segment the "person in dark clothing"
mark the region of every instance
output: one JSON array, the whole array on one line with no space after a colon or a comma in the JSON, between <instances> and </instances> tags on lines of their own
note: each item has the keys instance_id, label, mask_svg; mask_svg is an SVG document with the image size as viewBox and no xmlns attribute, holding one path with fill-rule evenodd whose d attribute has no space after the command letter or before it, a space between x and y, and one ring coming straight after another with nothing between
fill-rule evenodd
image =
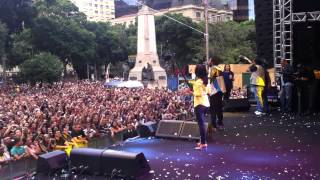
<instances>
[{"instance_id":1,"label":"person in dark clothing","mask_svg":"<svg viewBox=\"0 0 320 180\"><path fill-rule=\"evenodd\" d=\"M213 128L222 130L224 129L223 118L223 108L222 97L226 90L224 82L225 82L223 77L222 74L222 69L219 69L221 68L217 66L213 66L211 71L209 77L210 75L210 101L210 105L211 121Z\"/></svg>"},{"instance_id":2,"label":"person in dark clothing","mask_svg":"<svg viewBox=\"0 0 320 180\"><path fill-rule=\"evenodd\" d=\"M270 90L272 86L271 85L271 79L269 73L267 69L267 64L264 64L263 67L265 69L264 74L265 72L265 85L262 93L263 105L263 112L267 114L269 114L270 113L268 100L268 96L269 90Z\"/></svg>"},{"instance_id":3,"label":"person in dark clothing","mask_svg":"<svg viewBox=\"0 0 320 180\"><path fill-rule=\"evenodd\" d=\"M231 70L231 68L229 64L227 64L224 66L224 70L222 74L224 79L226 89L226 93L224 95L224 100L228 100L230 97L231 90L233 89L234 74Z\"/></svg>"},{"instance_id":4,"label":"person in dark clothing","mask_svg":"<svg viewBox=\"0 0 320 180\"><path fill-rule=\"evenodd\" d=\"M281 95L280 93L281 108L283 112L291 112L292 110L292 94L294 78L294 72L293 67L289 64L287 60L283 59L281 62L282 69L281 74Z\"/></svg>"}]
</instances>

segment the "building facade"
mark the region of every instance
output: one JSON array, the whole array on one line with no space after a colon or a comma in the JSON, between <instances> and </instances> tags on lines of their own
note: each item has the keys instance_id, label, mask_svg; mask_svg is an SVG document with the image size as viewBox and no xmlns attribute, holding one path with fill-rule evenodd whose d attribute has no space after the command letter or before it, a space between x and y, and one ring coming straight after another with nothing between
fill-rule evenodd
<instances>
[{"instance_id":1,"label":"building facade","mask_svg":"<svg viewBox=\"0 0 320 180\"><path fill-rule=\"evenodd\" d=\"M170 8L158 10L155 12L155 16L160 16L166 13L174 13L183 15L183 16L191 18L194 22L198 22L203 21L205 20L204 15L204 8L201 6L191 4L189 5L177 6ZM209 23L214 23L228 21L233 20L233 12L230 10L222 10L211 7L208 10ZM136 19L137 15L135 12L135 14L131 14L122 16L111 20L112 24L122 24L127 26L127 27L136 23Z\"/></svg>"},{"instance_id":2,"label":"building facade","mask_svg":"<svg viewBox=\"0 0 320 180\"><path fill-rule=\"evenodd\" d=\"M250 13L249 6L249 0L228 0L228 5L230 8L234 13L233 19L238 22L243 21L249 20L249 11Z\"/></svg>"},{"instance_id":3,"label":"building facade","mask_svg":"<svg viewBox=\"0 0 320 180\"><path fill-rule=\"evenodd\" d=\"M99 21L106 22L110 20L115 18L115 5L114 0L71 0L79 9L79 11L84 13L89 21Z\"/></svg>"}]
</instances>

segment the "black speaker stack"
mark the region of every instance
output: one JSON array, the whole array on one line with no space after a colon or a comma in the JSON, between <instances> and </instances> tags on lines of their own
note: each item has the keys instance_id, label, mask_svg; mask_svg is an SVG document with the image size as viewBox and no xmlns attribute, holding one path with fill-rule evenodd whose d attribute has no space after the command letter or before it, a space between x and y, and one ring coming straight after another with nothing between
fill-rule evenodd
<instances>
[{"instance_id":1,"label":"black speaker stack","mask_svg":"<svg viewBox=\"0 0 320 180\"><path fill-rule=\"evenodd\" d=\"M257 55L257 59L264 60L268 63L269 66L273 66L273 13L273 1L271 0L255 0L255 11L256 33L256 37Z\"/></svg>"},{"instance_id":2,"label":"black speaker stack","mask_svg":"<svg viewBox=\"0 0 320 180\"><path fill-rule=\"evenodd\" d=\"M88 175L94 177L100 176L113 179L113 178L134 179L143 175L150 171L150 167L143 153L131 153L127 152L104 149L81 148L77 148L72 150L69 159L64 151L54 151L40 156L37 162L37 175L51 176L58 171L68 168L70 170L64 170L71 173L68 174L72 174L71 171L74 170L81 175Z\"/></svg>"}]
</instances>

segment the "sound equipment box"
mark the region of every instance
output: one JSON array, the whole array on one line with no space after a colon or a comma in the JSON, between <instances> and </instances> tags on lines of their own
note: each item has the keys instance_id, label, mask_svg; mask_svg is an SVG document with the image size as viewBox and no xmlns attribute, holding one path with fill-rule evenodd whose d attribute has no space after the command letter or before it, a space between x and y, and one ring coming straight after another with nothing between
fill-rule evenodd
<instances>
[{"instance_id":1,"label":"sound equipment box","mask_svg":"<svg viewBox=\"0 0 320 180\"><path fill-rule=\"evenodd\" d=\"M246 98L242 99L232 99L226 100L224 101L224 105L223 110L226 112L233 112L238 111L236 112L245 111L249 111L250 107L250 103L248 99Z\"/></svg>"},{"instance_id":2,"label":"sound equipment box","mask_svg":"<svg viewBox=\"0 0 320 180\"><path fill-rule=\"evenodd\" d=\"M158 128L156 132L156 136L159 137L172 137L174 138L179 137L180 133L181 130L184 122L183 121L173 120L161 120L158 125Z\"/></svg>"},{"instance_id":3,"label":"sound equipment box","mask_svg":"<svg viewBox=\"0 0 320 180\"><path fill-rule=\"evenodd\" d=\"M59 151L54 151L44 154L40 155L37 161L37 167L36 171L38 174L49 175L54 173L59 170L66 168L67 168L68 164L68 160L66 152L58 150Z\"/></svg>"},{"instance_id":4,"label":"sound equipment box","mask_svg":"<svg viewBox=\"0 0 320 180\"><path fill-rule=\"evenodd\" d=\"M155 135L157 128L157 123L155 122L149 122L142 124L139 126L138 127L138 132L140 137L146 137L155 136Z\"/></svg>"},{"instance_id":5,"label":"sound equipment box","mask_svg":"<svg viewBox=\"0 0 320 180\"><path fill-rule=\"evenodd\" d=\"M113 174L117 174L126 178L131 178L138 177L150 171L150 167L143 153L132 153L120 151L110 150L105 150L102 155L101 158L101 163L102 174L106 175L108 176Z\"/></svg>"},{"instance_id":6,"label":"sound equipment box","mask_svg":"<svg viewBox=\"0 0 320 180\"><path fill-rule=\"evenodd\" d=\"M134 178L149 172L150 171L150 167L143 153L132 153L112 150L108 150L87 148L79 148L77 149L72 149L70 157L71 163L71 167L79 168L80 166L85 167L85 169L82 174L97 175L104 175L108 177L117 177L117 176L125 178Z\"/></svg>"},{"instance_id":7,"label":"sound equipment box","mask_svg":"<svg viewBox=\"0 0 320 180\"><path fill-rule=\"evenodd\" d=\"M81 169L80 167L85 168L84 173L87 174L100 174L101 172L101 156L104 151L103 149L82 148L81 148L76 148L71 151L70 159L71 161L71 167L73 167Z\"/></svg>"},{"instance_id":8,"label":"sound equipment box","mask_svg":"<svg viewBox=\"0 0 320 180\"><path fill-rule=\"evenodd\" d=\"M183 124L179 138L180 136L180 138L193 139L200 139L200 135L198 123L196 122L189 121L191 122L185 121ZM205 123L205 129L207 129L208 125L208 123Z\"/></svg>"}]
</instances>

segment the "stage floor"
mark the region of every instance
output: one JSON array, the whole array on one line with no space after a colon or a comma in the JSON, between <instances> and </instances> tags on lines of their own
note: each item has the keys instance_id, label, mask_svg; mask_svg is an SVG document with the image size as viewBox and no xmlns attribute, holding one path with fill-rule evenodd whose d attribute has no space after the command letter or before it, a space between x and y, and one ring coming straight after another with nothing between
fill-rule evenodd
<instances>
[{"instance_id":1,"label":"stage floor","mask_svg":"<svg viewBox=\"0 0 320 180\"><path fill-rule=\"evenodd\" d=\"M226 131L215 132L213 139L209 143L208 149L202 150L194 150L195 145L195 141L151 138L145 139L141 138L128 140L122 144L111 148L112 149L137 153L143 152L148 160L152 170L145 176L139 179L237 179L320 179L320 123L319 116L309 117L294 117L278 115L269 117L264 117L258 118L252 115L244 114L227 114L225 120Z\"/></svg>"}]
</instances>

